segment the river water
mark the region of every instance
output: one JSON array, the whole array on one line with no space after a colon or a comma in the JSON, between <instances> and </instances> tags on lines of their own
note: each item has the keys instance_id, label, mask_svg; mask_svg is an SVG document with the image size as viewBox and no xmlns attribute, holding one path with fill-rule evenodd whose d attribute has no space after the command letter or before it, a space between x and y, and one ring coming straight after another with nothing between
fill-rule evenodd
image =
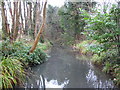
<instances>
[{"instance_id":1,"label":"river water","mask_svg":"<svg viewBox=\"0 0 120 90\"><path fill-rule=\"evenodd\" d=\"M31 76L29 80L25 83L25 87L29 87L38 88L39 86L40 79L39 79L41 74L42 75L44 76L45 83L45 87L48 88L114 88L115 86L109 76L104 73L98 68L93 66L89 60L80 60L76 58L76 55L71 48L59 46L53 46L51 49L51 51L49 53L50 56L46 62L42 64L32 68L33 74L34 72L33 76Z\"/></svg>"}]
</instances>

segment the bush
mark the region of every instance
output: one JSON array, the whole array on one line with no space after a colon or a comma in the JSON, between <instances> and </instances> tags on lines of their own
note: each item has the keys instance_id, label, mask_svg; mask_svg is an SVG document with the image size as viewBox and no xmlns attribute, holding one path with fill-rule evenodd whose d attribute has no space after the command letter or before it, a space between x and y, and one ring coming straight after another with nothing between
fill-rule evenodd
<instances>
[{"instance_id":1,"label":"bush","mask_svg":"<svg viewBox=\"0 0 120 90\"><path fill-rule=\"evenodd\" d=\"M117 64L113 66L114 70L113 74L114 72L113 76L114 74L114 80L118 86L119 84L120 86L120 66Z\"/></svg>"},{"instance_id":2,"label":"bush","mask_svg":"<svg viewBox=\"0 0 120 90\"><path fill-rule=\"evenodd\" d=\"M26 63L28 63L28 65L33 65L40 64L44 62L46 60L47 56L40 48L36 48L36 50L32 53L28 55L27 53L29 52L29 48L24 48L24 50L20 51L17 52L12 54L12 56L15 56L23 58L23 61Z\"/></svg>"},{"instance_id":3,"label":"bush","mask_svg":"<svg viewBox=\"0 0 120 90\"><path fill-rule=\"evenodd\" d=\"M117 85L120 85L120 66L117 64L111 64L110 62L106 62L104 67L103 70L104 72L112 74L114 79L113 79Z\"/></svg>"},{"instance_id":4,"label":"bush","mask_svg":"<svg viewBox=\"0 0 120 90\"><path fill-rule=\"evenodd\" d=\"M10 43L9 40L7 40L0 43L0 53L1 55L0 60L1 58L0 65L0 80L3 82L0 82L0 88L11 88L15 85L18 85L20 82L21 84L25 75L24 68L25 66L23 65L33 65L40 64L44 62L46 60L47 56L40 48L36 48L36 50L32 53L28 55L28 53L30 49L31 46L27 44L22 43L24 42L19 42L17 41L13 43Z\"/></svg>"},{"instance_id":5,"label":"bush","mask_svg":"<svg viewBox=\"0 0 120 90\"><path fill-rule=\"evenodd\" d=\"M100 65L102 62L102 57L96 54L94 54L91 59L93 62L94 63Z\"/></svg>"},{"instance_id":6,"label":"bush","mask_svg":"<svg viewBox=\"0 0 120 90\"><path fill-rule=\"evenodd\" d=\"M38 46L37 47L44 51L49 49L51 46L50 42L46 40L46 42L44 43L38 43Z\"/></svg>"},{"instance_id":7,"label":"bush","mask_svg":"<svg viewBox=\"0 0 120 90\"><path fill-rule=\"evenodd\" d=\"M112 64L110 62L106 62L104 68L103 66L103 71L107 73L110 73L110 71L112 68Z\"/></svg>"},{"instance_id":8,"label":"bush","mask_svg":"<svg viewBox=\"0 0 120 90\"><path fill-rule=\"evenodd\" d=\"M32 53L29 55L28 54L29 51L31 46L23 43L21 42L15 42L11 44L9 41L6 41L2 43L2 55L6 57L10 56L11 57L17 57L21 58L23 62L28 64L31 65L40 64L46 60L47 56L40 48L36 48L36 50Z\"/></svg>"},{"instance_id":9,"label":"bush","mask_svg":"<svg viewBox=\"0 0 120 90\"><path fill-rule=\"evenodd\" d=\"M105 54L106 55L105 59L104 57L105 61L108 61L112 64L120 64L120 61L117 50L115 49L108 49Z\"/></svg>"},{"instance_id":10,"label":"bush","mask_svg":"<svg viewBox=\"0 0 120 90\"><path fill-rule=\"evenodd\" d=\"M88 53L89 51L89 42L91 41L85 40L87 41L82 41L82 42L77 44L76 47L77 49L81 50L81 53L84 54Z\"/></svg>"},{"instance_id":11,"label":"bush","mask_svg":"<svg viewBox=\"0 0 120 90\"><path fill-rule=\"evenodd\" d=\"M96 41L90 40L84 40L86 41L82 41L82 42L77 44L76 47L78 49L80 49L82 54L93 53L97 53L97 50L96 50L98 46L98 43Z\"/></svg>"},{"instance_id":12,"label":"bush","mask_svg":"<svg viewBox=\"0 0 120 90\"><path fill-rule=\"evenodd\" d=\"M0 82L0 88L12 88L13 86L14 85L18 85L16 84L22 83L22 82L24 79L25 74L22 64L17 58L9 57L5 58L7 57L3 57L0 63L0 72L1 70L0 75L0 80L3 82Z\"/></svg>"}]
</instances>

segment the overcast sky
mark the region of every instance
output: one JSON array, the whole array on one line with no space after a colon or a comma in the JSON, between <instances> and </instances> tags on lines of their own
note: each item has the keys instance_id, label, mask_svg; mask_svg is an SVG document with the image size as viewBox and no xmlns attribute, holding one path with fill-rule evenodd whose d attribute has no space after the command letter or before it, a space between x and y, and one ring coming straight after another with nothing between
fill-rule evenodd
<instances>
[{"instance_id":1,"label":"overcast sky","mask_svg":"<svg viewBox=\"0 0 120 90\"><path fill-rule=\"evenodd\" d=\"M51 4L53 6L59 6L59 7L65 4L64 3L65 0L48 0L48 4Z\"/></svg>"},{"instance_id":2,"label":"overcast sky","mask_svg":"<svg viewBox=\"0 0 120 90\"><path fill-rule=\"evenodd\" d=\"M51 4L52 6L58 6L59 8L60 6L64 5L65 0L48 0L48 4ZM111 3L115 3L115 1L118 1L118 0L94 0L100 3L103 3L103 2L111 2ZM72 1L87 1L87 0L72 0ZM120 0L119 1L120 1Z\"/></svg>"}]
</instances>

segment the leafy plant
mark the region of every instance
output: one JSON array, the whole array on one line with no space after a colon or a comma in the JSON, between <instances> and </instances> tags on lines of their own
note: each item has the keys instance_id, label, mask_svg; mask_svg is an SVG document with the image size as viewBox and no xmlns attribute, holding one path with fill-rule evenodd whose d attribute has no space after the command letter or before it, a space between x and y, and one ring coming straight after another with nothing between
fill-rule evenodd
<instances>
[{"instance_id":1,"label":"leafy plant","mask_svg":"<svg viewBox=\"0 0 120 90\"><path fill-rule=\"evenodd\" d=\"M1 58L0 65L0 80L3 82L0 82L0 88L11 88L15 85L19 85L17 84L22 83L23 79L25 75L24 69L25 65L33 65L40 64L44 62L46 60L47 56L40 48L36 48L36 50L32 53L29 55L28 54L29 51L31 46L27 44L25 44L22 42L17 41L13 43L10 43L9 40L5 40L7 41L3 41L0 45L0 48L2 57L0 57Z\"/></svg>"},{"instance_id":2,"label":"leafy plant","mask_svg":"<svg viewBox=\"0 0 120 90\"><path fill-rule=\"evenodd\" d=\"M119 84L120 86L120 66L117 64L113 66L114 70L114 80L118 86Z\"/></svg>"},{"instance_id":3,"label":"leafy plant","mask_svg":"<svg viewBox=\"0 0 120 90\"><path fill-rule=\"evenodd\" d=\"M101 65L102 63L102 57L96 54L94 54L91 59L95 64Z\"/></svg>"},{"instance_id":4,"label":"leafy plant","mask_svg":"<svg viewBox=\"0 0 120 90\"><path fill-rule=\"evenodd\" d=\"M112 63L106 62L104 67L103 70L104 72L109 73L110 72L112 65L110 64Z\"/></svg>"},{"instance_id":5,"label":"leafy plant","mask_svg":"<svg viewBox=\"0 0 120 90\"><path fill-rule=\"evenodd\" d=\"M0 79L2 82L0 84L0 88L11 88L14 86L12 85L17 85L18 83L22 83L24 79L25 74L22 64L17 58L9 57L5 58L7 57L3 57L0 63L0 72L1 70L0 75L1 76Z\"/></svg>"},{"instance_id":6,"label":"leafy plant","mask_svg":"<svg viewBox=\"0 0 120 90\"><path fill-rule=\"evenodd\" d=\"M94 63L98 63L103 65L104 66L103 71L107 72L105 73L110 73L112 70L112 73L115 78L116 82L120 84L120 73L119 71L120 67L112 68L115 66L120 64L120 38L119 40L120 34L120 26L119 22L120 18L120 8L114 5L110 10L111 11L104 13L102 13L98 10L97 10L92 14L90 14L84 10L79 10L81 11L84 18L83 18L87 24L83 33L90 39L88 40L94 40L98 43L94 44L94 43L90 45L86 48L89 48L90 51L94 53L93 54L92 59Z\"/></svg>"},{"instance_id":7,"label":"leafy plant","mask_svg":"<svg viewBox=\"0 0 120 90\"><path fill-rule=\"evenodd\" d=\"M21 58L21 60L25 63L29 64L30 65L40 64L46 60L47 56L40 48L36 48L36 50L32 53L29 55L28 54L29 51L31 46L29 45L27 45L21 42L15 42L11 44L10 42L6 41L2 43L2 56L9 57L7 56L13 57L17 57Z\"/></svg>"}]
</instances>

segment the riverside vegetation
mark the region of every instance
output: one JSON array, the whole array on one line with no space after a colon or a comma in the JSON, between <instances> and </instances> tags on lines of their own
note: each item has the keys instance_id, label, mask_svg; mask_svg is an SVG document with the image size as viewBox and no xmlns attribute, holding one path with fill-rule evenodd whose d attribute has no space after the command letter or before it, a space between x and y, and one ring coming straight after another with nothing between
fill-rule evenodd
<instances>
[{"instance_id":1,"label":"riverside vegetation","mask_svg":"<svg viewBox=\"0 0 120 90\"><path fill-rule=\"evenodd\" d=\"M0 82L0 88L11 88L16 85L19 85L23 83L25 79L25 77L27 74L26 69L30 67L31 66L37 65L42 63L46 61L47 59L47 54L44 53L43 50L45 51L46 50L50 47L50 43L46 44L39 43L36 50L35 50L33 54L32 52L29 56L28 54L30 47L31 47L30 42L26 42L28 43L21 41L15 41L14 43L10 43L9 40L7 40L0 43L0 51L2 56L0 58L1 59L0 66L0 72L1 70L0 77L1 75L0 80L3 82Z\"/></svg>"},{"instance_id":2,"label":"riverside vegetation","mask_svg":"<svg viewBox=\"0 0 120 90\"><path fill-rule=\"evenodd\" d=\"M104 3L103 6L99 9L100 6L98 2L92 2L88 0L90 2L71 2L65 1L64 5L60 7L55 7L48 5L46 12L46 8L47 0L41 0L41 3L39 2L19 1L21 2L10 2L6 0L1 1L1 9L0 9L2 21L2 29L0 29L0 55L1 53L0 60L0 88L11 88L21 84L24 82L24 79L27 74L25 71L31 66L35 66L44 62L47 60L47 56L45 52L49 49L54 42L59 42L58 44L69 46L75 46L76 49L80 51L80 53L85 55L89 54L90 59L97 67L101 66L103 71L113 76L112 78L114 82L118 85L120 85L120 0L116 1L116 4ZM46 20L46 26L44 25ZM8 7L8 9L5 8ZM47 16L46 13L44 13L47 12ZM44 29L45 26L45 31Z\"/></svg>"}]
</instances>

